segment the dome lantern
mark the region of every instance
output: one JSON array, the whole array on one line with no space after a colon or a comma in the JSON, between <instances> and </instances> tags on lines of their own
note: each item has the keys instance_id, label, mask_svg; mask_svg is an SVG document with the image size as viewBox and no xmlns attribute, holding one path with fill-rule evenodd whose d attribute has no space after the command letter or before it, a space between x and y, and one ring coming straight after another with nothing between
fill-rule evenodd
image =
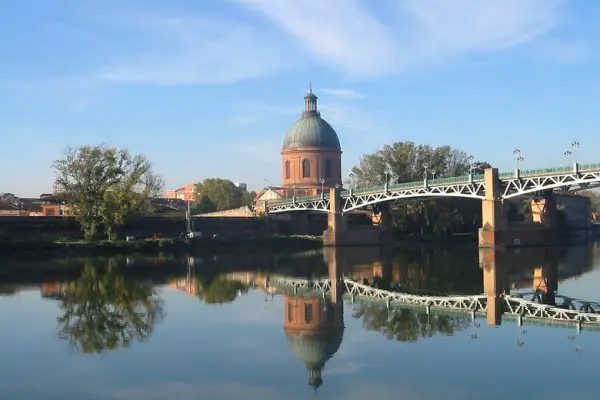
<instances>
[{"instance_id":1,"label":"dome lantern","mask_svg":"<svg viewBox=\"0 0 600 400\"><path fill-rule=\"evenodd\" d=\"M312 82L309 86L309 91L304 98L305 100L305 110L302 115L304 117L313 117L319 115L317 107L317 101L318 97L313 93L312 88Z\"/></svg>"}]
</instances>

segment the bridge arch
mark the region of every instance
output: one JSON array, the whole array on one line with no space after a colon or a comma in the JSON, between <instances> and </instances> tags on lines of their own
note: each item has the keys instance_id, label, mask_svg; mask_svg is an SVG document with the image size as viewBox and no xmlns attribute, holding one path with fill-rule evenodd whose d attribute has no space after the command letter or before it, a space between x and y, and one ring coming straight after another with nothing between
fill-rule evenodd
<instances>
[{"instance_id":1,"label":"bridge arch","mask_svg":"<svg viewBox=\"0 0 600 400\"><path fill-rule=\"evenodd\" d=\"M353 210L362 208L367 206L390 201L415 200L427 200L452 197L455 198L465 198L482 200L486 197L482 194L462 193L433 193L429 192L425 193L415 193L409 194L401 192L389 192L387 193L378 193L374 194L349 196L342 199L344 205L342 211L345 213Z\"/></svg>"}]
</instances>

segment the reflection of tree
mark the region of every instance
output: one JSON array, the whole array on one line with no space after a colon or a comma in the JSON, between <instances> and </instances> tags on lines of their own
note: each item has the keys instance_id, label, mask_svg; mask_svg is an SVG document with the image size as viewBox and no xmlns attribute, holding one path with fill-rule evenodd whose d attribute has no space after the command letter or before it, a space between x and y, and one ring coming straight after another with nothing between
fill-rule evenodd
<instances>
[{"instance_id":1,"label":"reflection of tree","mask_svg":"<svg viewBox=\"0 0 600 400\"><path fill-rule=\"evenodd\" d=\"M451 335L459 331L466 329L470 321L466 318L457 316L431 315L428 322L428 315L407 309L397 309L389 313L387 309L379 305L361 303L357 305L353 311L353 318L363 318L363 327L370 331L376 331L385 334L387 338L405 342L414 342L421 338L429 338L436 334Z\"/></svg>"},{"instance_id":2,"label":"reflection of tree","mask_svg":"<svg viewBox=\"0 0 600 400\"><path fill-rule=\"evenodd\" d=\"M18 291L18 289L16 285L0 285L0 296L10 296L15 295Z\"/></svg>"},{"instance_id":3,"label":"reflection of tree","mask_svg":"<svg viewBox=\"0 0 600 400\"><path fill-rule=\"evenodd\" d=\"M462 252L443 247L422 247L414 249L407 248L395 255L393 262L394 268L398 270L401 288L402 292L447 294L464 293L480 293L482 289L481 271L477 267L479 262L477 253L468 251Z\"/></svg>"},{"instance_id":4,"label":"reflection of tree","mask_svg":"<svg viewBox=\"0 0 600 400\"><path fill-rule=\"evenodd\" d=\"M234 301L237 295L238 291L245 293L248 291L248 286L238 281L229 280L222 277L218 277L210 282L202 278L197 278L197 296L207 304L219 304L228 303Z\"/></svg>"},{"instance_id":5,"label":"reflection of tree","mask_svg":"<svg viewBox=\"0 0 600 400\"><path fill-rule=\"evenodd\" d=\"M128 278L117 272L115 264L109 262L106 268L88 263L78 279L64 285L60 307L64 314L58 318L59 328L58 337L68 341L76 350L86 353L100 353L106 350L113 350L123 347L129 347L134 341L143 342L151 335L155 324L161 320L164 314L161 299L157 297L153 286Z\"/></svg>"}]
</instances>

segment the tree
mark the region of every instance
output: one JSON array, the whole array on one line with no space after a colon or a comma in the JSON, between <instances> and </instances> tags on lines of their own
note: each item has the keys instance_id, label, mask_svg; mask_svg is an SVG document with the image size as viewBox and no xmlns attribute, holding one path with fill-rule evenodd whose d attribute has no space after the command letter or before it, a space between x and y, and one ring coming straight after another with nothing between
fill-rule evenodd
<instances>
[{"instance_id":1,"label":"tree","mask_svg":"<svg viewBox=\"0 0 600 400\"><path fill-rule=\"evenodd\" d=\"M256 193L243 190L238 187L230 180L218 178L207 178L202 182L196 184L195 188L196 198L195 207L202 212L221 211L240 207L245 205L252 206Z\"/></svg>"},{"instance_id":2,"label":"tree","mask_svg":"<svg viewBox=\"0 0 600 400\"><path fill-rule=\"evenodd\" d=\"M246 206L252 209L254 205L254 201L257 195L255 191L243 191L242 196L242 206Z\"/></svg>"},{"instance_id":3,"label":"tree","mask_svg":"<svg viewBox=\"0 0 600 400\"><path fill-rule=\"evenodd\" d=\"M59 300L62 314L57 320L59 326L58 337L68 341L73 348L84 353L98 353L130 346L134 341L143 342L152 334L155 324L161 321L164 316L163 304L152 285L143 283L128 278L118 272L112 259L107 266L88 261L80 277L76 280L66 284Z\"/></svg>"},{"instance_id":4,"label":"tree","mask_svg":"<svg viewBox=\"0 0 600 400\"><path fill-rule=\"evenodd\" d=\"M236 299L238 292L247 293L248 291L248 286L241 282L228 279L224 277L218 277L212 281L198 278L196 282L197 286L197 296L207 304L222 304L232 302Z\"/></svg>"},{"instance_id":5,"label":"tree","mask_svg":"<svg viewBox=\"0 0 600 400\"><path fill-rule=\"evenodd\" d=\"M353 168L352 173L358 187L384 185L387 173L389 183L398 183L420 181L426 177L430 179L434 176L438 178L483 173L490 165L485 162L473 162L473 158L463 151L447 146L433 147L426 145L420 145L410 142L395 142L372 154L362 156L359 165ZM404 233L446 235L454 231L472 231L481 225L481 207L479 201L466 199L446 198L440 198L433 200L423 200L399 202L392 210L394 225Z\"/></svg>"},{"instance_id":6,"label":"tree","mask_svg":"<svg viewBox=\"0 0 600 400\"><path fill-rule=\"evenodd\" d=\"M110 240L116 237L116 228L124 224L126 217L142 210L150 198L158 195L163 186L162 179L152 171L151 163L142 155L131 155L127 150L100 145L98 146L83 146L79 148L67 148L62 159L55 160L53 165L56 175L56 184L63 189L72 214L79 222L87 240L92 240L96 235L102 224Z\"/></svg>"}]
</instances>

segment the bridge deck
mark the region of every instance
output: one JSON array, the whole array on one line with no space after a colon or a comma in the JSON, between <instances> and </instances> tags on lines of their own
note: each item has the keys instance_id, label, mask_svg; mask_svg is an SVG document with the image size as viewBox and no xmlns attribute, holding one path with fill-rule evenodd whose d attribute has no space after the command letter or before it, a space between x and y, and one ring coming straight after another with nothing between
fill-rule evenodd
<instances>
[{"instance_id":1,"label":"bridge deck","mask_svg":"<svg viewBox=\"0 0 600 400\"><path fill-rule=\"evenodd\" d=\"M349 199L385 193L400 193L402 198L446 195L479 198L483 198L485 193L484 174L462 176L431 179L347 190L341 191L341 198L346 200L345 211L381 201L393 200L395 197L377 199L373 199L369 202L359 201L348 205ZM600 163L580 165L576 164L551 168L528 170L518 170L498 174L499 179L505 188L504 198L512 197L516 194L521 194L535 190L549 189L576 184L600 183ZM307 209L325 211L328 206L329 192L321 195L297 197L267 202L267 208L274 212ZM284 207L292 204L305 205L300 207L290 208ZM310 203L316 204L305 206Z\"/></svg>"}]
</instances>

